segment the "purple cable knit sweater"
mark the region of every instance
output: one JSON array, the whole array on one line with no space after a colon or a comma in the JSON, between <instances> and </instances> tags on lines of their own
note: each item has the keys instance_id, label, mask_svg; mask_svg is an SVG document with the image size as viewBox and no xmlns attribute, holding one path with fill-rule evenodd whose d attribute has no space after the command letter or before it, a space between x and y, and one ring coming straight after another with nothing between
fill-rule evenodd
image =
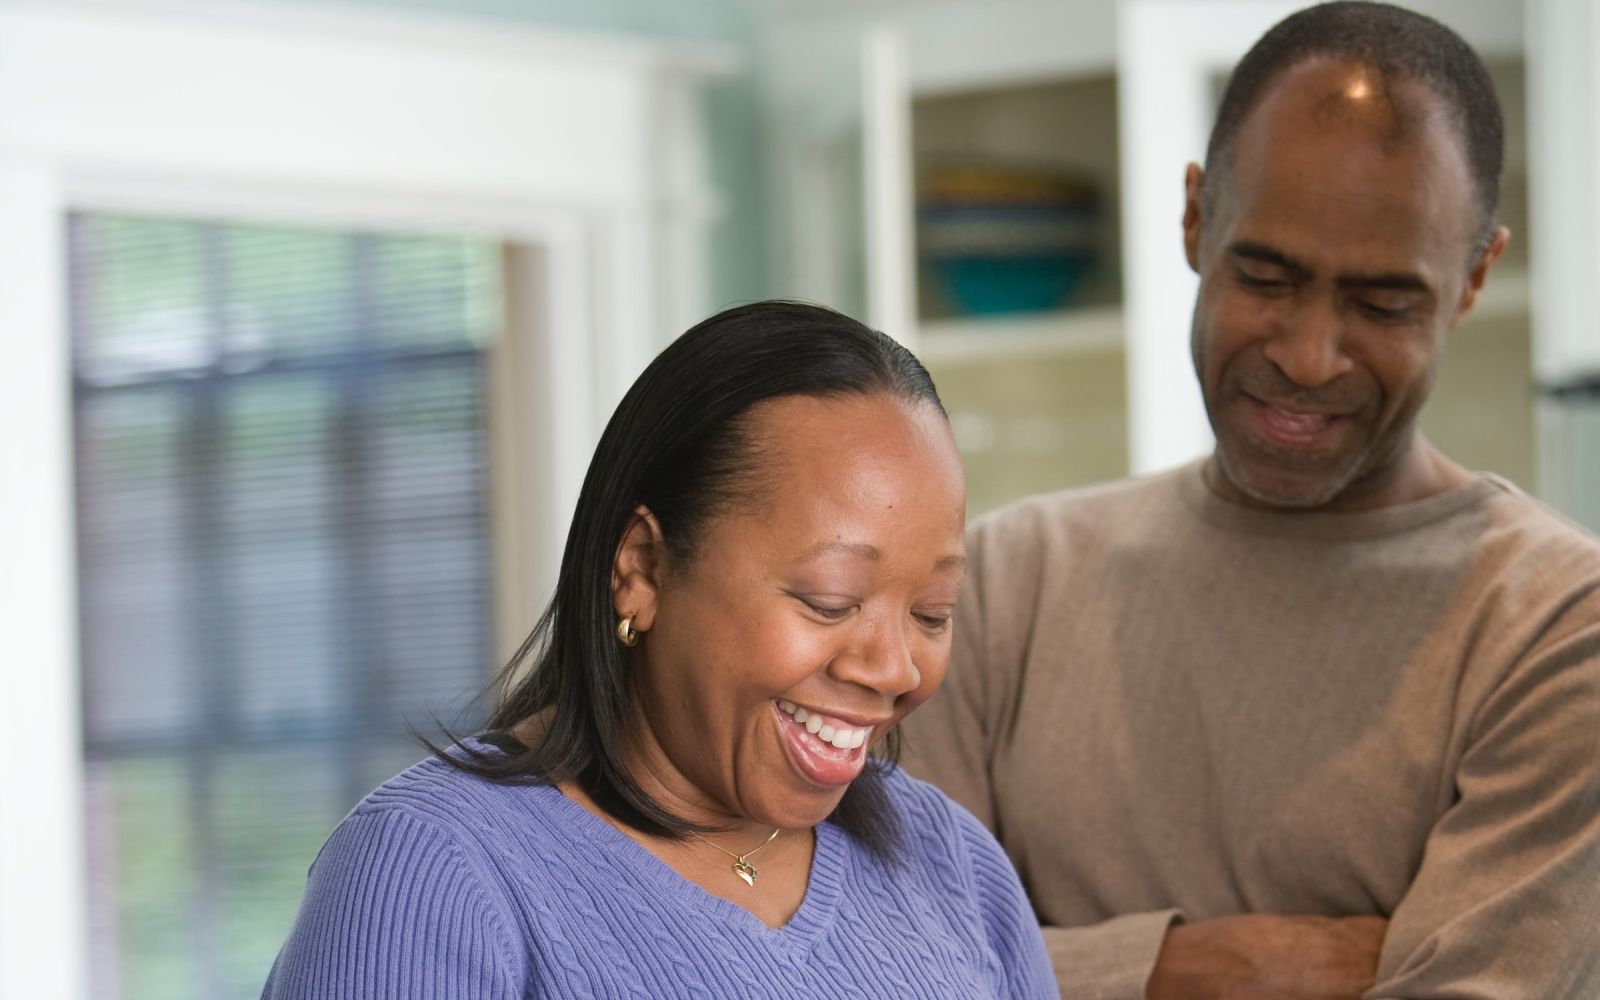
<instances>
[{"instance_id":1,"label":"purple cable knit sweater","mask_svg":"<svg viewBox=\"0 0 1600 1000\"><path fill-rule=\"evenodd\" d=\"M1055 998L1058 992L1037 923L1012 866L990 834L968 813L934 788L896 770L885 776L888 795L906 828L906 848L886 864L830 822L819 825L808 891L792 921L778 930L688 882L635 843L551 787L493 785L429 759L374 790L337 828L314 862L297 922L266 983L264 1000L495 1000L530 997L725 998Z\"/></svg>"}]
</instances>

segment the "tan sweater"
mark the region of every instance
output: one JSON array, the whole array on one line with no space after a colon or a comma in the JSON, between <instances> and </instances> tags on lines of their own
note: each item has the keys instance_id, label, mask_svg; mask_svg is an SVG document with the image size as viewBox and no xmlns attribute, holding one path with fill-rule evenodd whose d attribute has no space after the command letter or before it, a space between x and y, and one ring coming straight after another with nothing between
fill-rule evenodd
<instances>
[{"instance_id":1,"label":"tan sweater","mask_svg":"<svg viewBox=\"0 0 1600 1000\"><path fill-rule=\"evenodd\" d=\"M969 533L970 580L957 612L955 653L944 689L908 720L910 770L935 780L997 832L1031 893L1066 997L1139 998L1170 920L1253 912L1390 917L1374 998L1600 999L1600 542L1492 476L1414 504L1351 515L1262 512L1231 505L1209 493L1196 465L1156 477L1026 500L980 522Z\"/></svg>"}]
</instances>

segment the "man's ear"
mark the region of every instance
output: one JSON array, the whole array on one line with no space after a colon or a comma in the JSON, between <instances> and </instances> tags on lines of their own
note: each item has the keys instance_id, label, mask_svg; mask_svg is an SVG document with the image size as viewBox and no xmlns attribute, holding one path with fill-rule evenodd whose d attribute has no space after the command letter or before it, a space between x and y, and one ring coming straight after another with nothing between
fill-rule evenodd
<instances>
[{"instance_id":1,"label":"man's ear","mask_svg":"<svg viewBox=\"0 0 1600 1000\"><path fill-rule=\"evenodd\" d=\"M1451 326L1461 322L1470 312L1490 270L1509 244L1511 233L1506 226L1498 226L1493 230L1484 249L1478 256L1470 269Z\"/></svg>"},{"instance_id":2,"label":"man's ear","mask_svg":"<svg viewBox=\"0 0 1600 1000\"><path fill-rule=\"evenodd\" d=\"M1204 170L1198 163L1192 162L1187 165L1185 173L1185 204L1182 222L1185 253L1191 269L1199 273L1199 247L1203 222L1202 206L1205 178Z\"/></svg>"},{"instance_id":3,"label":"man's ear","mask_svg":"<svg viewBox=\"0 0 1600 1000\"><path fill-rule=\"evenodd\" d=\"M611 579L611 589L614 608L618 616L634 615L633 628L641 633L652 626L656 611L660 580L665 564L665 543L659 522L649 509L641 505L635 509L616 551Z\"/></svg>"}]
</instances>

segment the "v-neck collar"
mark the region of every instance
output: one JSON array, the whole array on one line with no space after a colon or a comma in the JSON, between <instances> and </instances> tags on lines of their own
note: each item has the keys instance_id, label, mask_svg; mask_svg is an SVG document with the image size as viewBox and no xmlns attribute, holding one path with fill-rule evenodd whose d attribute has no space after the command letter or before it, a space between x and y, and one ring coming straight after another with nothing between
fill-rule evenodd
<instances>
[{"instance_id":1,"label":"v-neck collar","mask_svg":"<svg viewBox=\"0 0 1600 1000\"><path fill-rule=\"evenodd\" d=\"M849 852L848 835L829 821L814 827L815 841L805 894L798 909L785 924L774 929L737 904L709 892L688 879L610 823L602 819L552 785L526 785L530 808L536 804L554 815L560 828L577 831L595 856L605 861L596 864L585 878L615 878L620 888L667 907L679 902L705 915L770 943L776 941L803 951L828 929L837 913ZM478 736L470 741L483 748L504 749Z\"/></svg>"}]
</instances>

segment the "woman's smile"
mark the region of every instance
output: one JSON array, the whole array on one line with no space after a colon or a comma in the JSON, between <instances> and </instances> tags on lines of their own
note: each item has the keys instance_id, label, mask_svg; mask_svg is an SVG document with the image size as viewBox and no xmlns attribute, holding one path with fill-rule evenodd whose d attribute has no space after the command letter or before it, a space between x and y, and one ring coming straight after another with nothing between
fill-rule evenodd
<instances>
[{"instance_id":1,"label":"woman's smile","mask_svg":"<svg viewBox=\"0 0 1600 1000\"><path fill-rule=\"evenodd\" d=\"M827 788L846 786L859 775L867 758L866 745L870 742L874 727L853 725L840 718L801 706L784 698L773 702L775 718L784 747L797 771L811 783Z\"/></svg>"}]
</instances>

